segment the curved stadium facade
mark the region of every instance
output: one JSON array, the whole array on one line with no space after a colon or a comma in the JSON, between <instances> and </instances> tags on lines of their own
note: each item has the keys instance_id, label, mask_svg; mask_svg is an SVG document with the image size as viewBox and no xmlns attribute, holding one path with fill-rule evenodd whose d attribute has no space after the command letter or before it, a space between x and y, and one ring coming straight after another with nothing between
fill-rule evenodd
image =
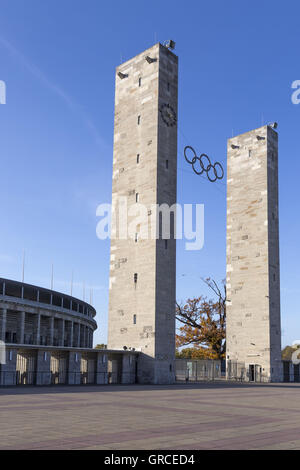
<instances>
[{"instance_id":1,"label":"curved stadium facade","mask_svg":"<svg viewBox=\"0 0 300 470\"><path fill-rule=\"evenodd\" d=\"M0 385L39 385L130 383L135 382L137 353L133 351L98 349L93 349L93 334L97 327L95 319L96 311L90 304L71 296L48 289L0 277Z\"/></svg>"},{"instance_id":2,"label":"curved stadium facade","mask_svg":"<svg viewBox=\"0 0 300 470\"><path fill-rule=\"evenodd\" d=\"M49 346L75 347L92 348L93 344L93 332L98 328L95 320L96 312L92 306L76 298L47 289L15 281L0 278L0 299L1 303L0 318L0 339L7 344L42 345Z\"/></svg>"}]
</instances>

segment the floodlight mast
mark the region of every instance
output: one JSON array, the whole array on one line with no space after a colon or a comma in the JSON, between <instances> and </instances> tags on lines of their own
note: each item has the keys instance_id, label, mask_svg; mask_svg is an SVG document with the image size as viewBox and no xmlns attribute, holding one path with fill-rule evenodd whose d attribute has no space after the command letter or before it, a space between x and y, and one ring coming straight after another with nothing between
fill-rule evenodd
<instances>
[{"instance_id":1,"label":"floodlight mast","mask_svg":"<svg viewBox=\"0 0 300 470\"><path fill-rule=\"evenodd\" d=\"M171 40L168 40L164 42L164 46L169 49L174 50L175 48L175 41Z\"/></svg>"},{"instance_id":2,"label":"floodlight mast","mask_svg":"<svg viewBox=\"0 0 300 470\"><path fill-rule=\"evenodd\" d=\"M271 122L273 123L269 123L268 126L274 129L277 129L278 125L278 123L276 122Z\"/></svg>"}]
</instances>

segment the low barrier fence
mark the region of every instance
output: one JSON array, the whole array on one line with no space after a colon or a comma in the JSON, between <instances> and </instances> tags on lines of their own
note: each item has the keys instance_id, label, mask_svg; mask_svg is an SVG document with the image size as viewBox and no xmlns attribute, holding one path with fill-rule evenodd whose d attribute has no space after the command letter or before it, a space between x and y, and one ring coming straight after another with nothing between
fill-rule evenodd
<instances>
[{"instance_id":1,"label":"low barrier fence","mask_svg":"<svg viewBox=\"0 0 300 470\"><path fill-rule=\"evenodd\" d=\"M214 360L176 359L175 364L175 369L176 381L181 382L193 382L205 380L212 380L221 379L224 375L222 372L221 364L221 360Z\"/></svg>"},{"instance_id":2,"label":"low barrier fence","mask_svg":"<svg viewBox=\"0 0 300 470\"><path fill-rule=\"evenodd\" d=\"M227 361L226 377L228 381L229 380L238 381L242 382L246 380L247 374L245 363L241 362Z\"/></svg>"},{"instance_id":3,"label":"low barrier fence","mask_svg":"<svg viewBox=\"0 0 300 470\"><path fill-rule=\"evenodd\" d=\"M79 384L101 384L114 383L113 378L110 373L102 372L89 373L83 372L25 372L21 373L18 371L2 371L0 374L0 386L29 385L56 385Z\"/></svg>"}]
</instances>

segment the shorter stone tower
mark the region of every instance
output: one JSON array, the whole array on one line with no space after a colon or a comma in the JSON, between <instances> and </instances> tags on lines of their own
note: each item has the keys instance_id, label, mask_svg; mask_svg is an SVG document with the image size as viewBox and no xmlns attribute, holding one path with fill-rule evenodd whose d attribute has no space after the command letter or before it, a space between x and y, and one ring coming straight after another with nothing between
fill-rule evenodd
<instances>
[{"instance_id":1,"label":"shorter stone tower","mask_svg":"<svg viewBox=\"0 0 300 470\"><path fill-rule=\"evenodd\" d=\"M280 290L279 248L278 195L278 134L271 126L264 126L228 140L227 249L227 330L226 347L227 370L237 362L245 364L246 378L251 381L282 381L281 362Z\"/></svg>"}]
</instances>

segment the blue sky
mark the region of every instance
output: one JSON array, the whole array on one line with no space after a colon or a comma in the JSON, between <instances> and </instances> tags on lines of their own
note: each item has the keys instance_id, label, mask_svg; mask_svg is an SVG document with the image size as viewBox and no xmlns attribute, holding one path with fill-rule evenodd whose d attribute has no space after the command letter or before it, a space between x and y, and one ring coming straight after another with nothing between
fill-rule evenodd
<instances>
[{"instance_id":1,"label":"blue sky","mask_svg":"<svg viewBox=\"0 0 300 470\"><path fill-rule=\"evenodd\" d=\"M0 276L21 279L23 249L26 253L25 281L50 287L52 262L54 266L54 289L70 292L71 273L74 269L74 294L82 298L84 281L89 301L89 287L93 288L99 328L95 336L95 342L106 342L108 297L109 241L99 241L96 236L96 206L111 199L112 148L114 99L114 68L158 41L174 38L179 59L179 96L178 203L205 203L205 246L200 252L185 251L183 242L178 242L177 269L177 300L208 293L199 278L211 276L220 281L225 277L226 211L226 183L211 184L193 174L183 159L183 147L188 144L218 160L226 163L226 139L275 120L279 122L280 156L279 178L280 186L280 232L283 345L300 338L300 308L297 303L300 291L299 256L299 223L298 215L300 160L300 106L291 103L291 83L300 78L298 45L300 2L240 1L203 1L169 2L136 0L107 2L99 0L0 0L0 79L7 83L7 105L0 105L1 187Z\"/></svg>"}]
</instances>

